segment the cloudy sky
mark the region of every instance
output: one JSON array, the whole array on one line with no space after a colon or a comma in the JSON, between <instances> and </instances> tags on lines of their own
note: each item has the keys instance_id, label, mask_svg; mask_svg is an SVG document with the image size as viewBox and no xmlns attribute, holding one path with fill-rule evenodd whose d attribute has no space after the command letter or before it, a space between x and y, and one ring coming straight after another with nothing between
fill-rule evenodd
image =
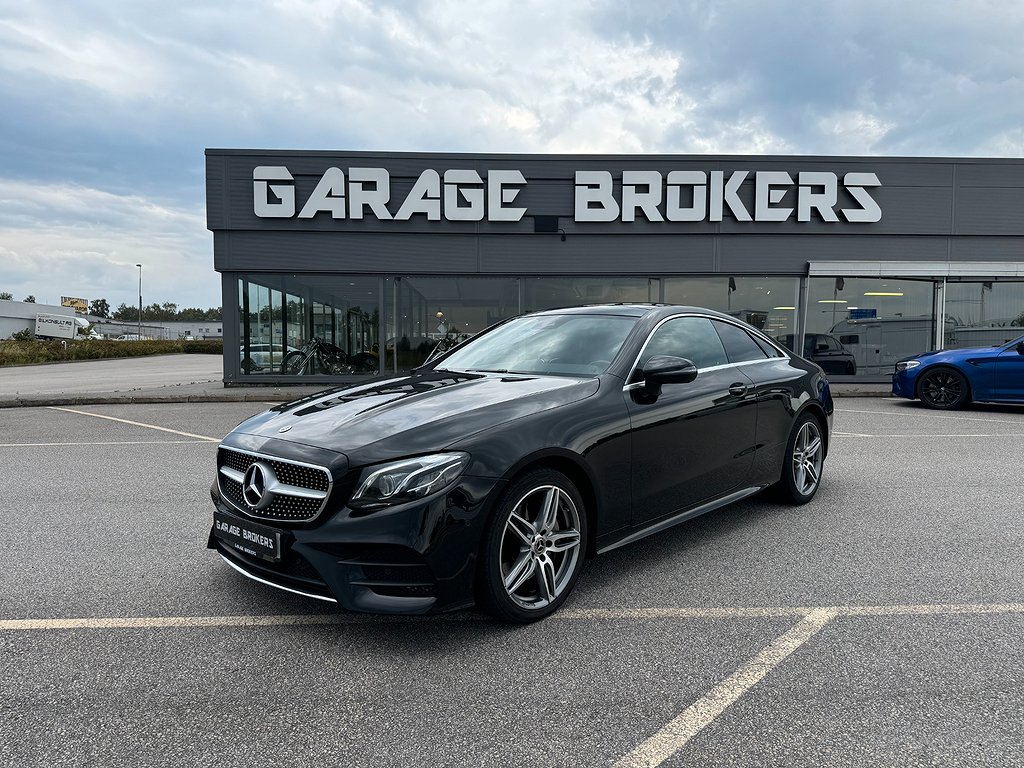
<instances>
[{"instance_id":1,"label":"cloudy sky","mask_svg":"<svg viewBox=\"0 0 1024 768\"><path fill-rule=\"evenodd\" d=\"M1024 153L1024 3L928 0L837 2L559 0L378 2L371 0L248 0L149 2L142 0L0 0L0 290L58 304L61 295L108 299L111 305L137 302L137 263L144 263L144 301L206 307L221 304L219 279L212 267L212 235L205 229L203 152L206 147L478 152L730 153L1021 157Z\"/></svg>"}]
</instances>

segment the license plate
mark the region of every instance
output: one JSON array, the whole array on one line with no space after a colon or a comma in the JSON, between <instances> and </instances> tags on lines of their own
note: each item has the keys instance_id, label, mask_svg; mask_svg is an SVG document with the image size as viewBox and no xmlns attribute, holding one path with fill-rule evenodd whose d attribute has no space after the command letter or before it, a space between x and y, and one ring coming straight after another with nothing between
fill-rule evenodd
<instances>
[{"instance_id":1,"label":"license plate","mask_svg":"<svg viewBox=\"0 0 1024 768\"><path fill-rule=\"evenodd\" d=\"M279 562L281 558L281 531L276 529L214 511L214 535L231 547L246 554L273 562Z\"/></svg>"}]
</instances>

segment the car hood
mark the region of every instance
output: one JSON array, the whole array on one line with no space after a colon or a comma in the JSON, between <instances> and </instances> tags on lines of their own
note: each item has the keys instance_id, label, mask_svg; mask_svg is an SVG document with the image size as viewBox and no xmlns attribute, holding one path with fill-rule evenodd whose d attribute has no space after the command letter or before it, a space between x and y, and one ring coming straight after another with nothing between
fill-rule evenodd
<instances>
[{"instance_id":1,"label":"car hood","mask_svg":"<svg viewBox=\"0 0 1024 768\"><path fill-rule=\"evenodd\" d=\"M282 405L257 415L239 425L234 432L314 446L346 454L351 466L442 449L465 437L513 420L586 398L598 392L599 379L556 376L503 375L432 371L424 374L327 391Z\"/></svg>"},{"instance_id":2,"label":"car hood","mask_svg":"<svg viewBox=\"0 0 1024 768\"><path fill-rule=\"evenodd\" d=\"M983 357L998 356L1003 350L1003 346L992 346L972 348L937 350L922 353L905 358L903 360L928 360L932 362L972 359Z\"/></svg>"}]
</instances>

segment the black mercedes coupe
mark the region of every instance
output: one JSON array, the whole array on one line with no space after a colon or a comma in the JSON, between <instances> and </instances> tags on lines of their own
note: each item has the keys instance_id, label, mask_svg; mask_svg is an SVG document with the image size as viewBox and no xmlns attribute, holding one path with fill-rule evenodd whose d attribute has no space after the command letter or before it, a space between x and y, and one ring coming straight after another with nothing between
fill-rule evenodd
<instances>
[{"instance_id":1,"label":"black mercedes coupe","mask_svg":"<svg viewBox=\"0 0 1024 768\"><path fill-rule=\"evenodd\" d=\"M551 614L568 598L585 560L774 486L792 504L806 504L819 489L834 410L827 379L818 365L792 355L763 333L729 316L705 309L662 305L603 305L543 311L513 318L492 327L404 377L337 388L276 407L242 422L220 445L212 494L215 508L209 543L233 569L256 581L363 612L417 614L478 605L503 620L528 623Z\"/></svg>"}]
</instances>

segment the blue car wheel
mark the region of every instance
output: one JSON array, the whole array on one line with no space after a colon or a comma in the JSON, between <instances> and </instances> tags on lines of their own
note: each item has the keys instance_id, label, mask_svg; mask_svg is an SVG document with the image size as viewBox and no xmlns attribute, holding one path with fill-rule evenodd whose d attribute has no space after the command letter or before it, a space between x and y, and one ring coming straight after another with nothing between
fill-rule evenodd
<instances>
[{"instance_id":1,"label":"blue car wheel","mask_svg":"<svg viewBox=\"0 0 1024 768\"><path fill-rule=\"evenodd\" d=\"M968 402L970 398L969 386L965 377L955 369L946 367L937 367L926 372L920 377L918 385L918 395L923 404L929 408L947 410L960 408Z\"/></svg>"}]
</instances>

